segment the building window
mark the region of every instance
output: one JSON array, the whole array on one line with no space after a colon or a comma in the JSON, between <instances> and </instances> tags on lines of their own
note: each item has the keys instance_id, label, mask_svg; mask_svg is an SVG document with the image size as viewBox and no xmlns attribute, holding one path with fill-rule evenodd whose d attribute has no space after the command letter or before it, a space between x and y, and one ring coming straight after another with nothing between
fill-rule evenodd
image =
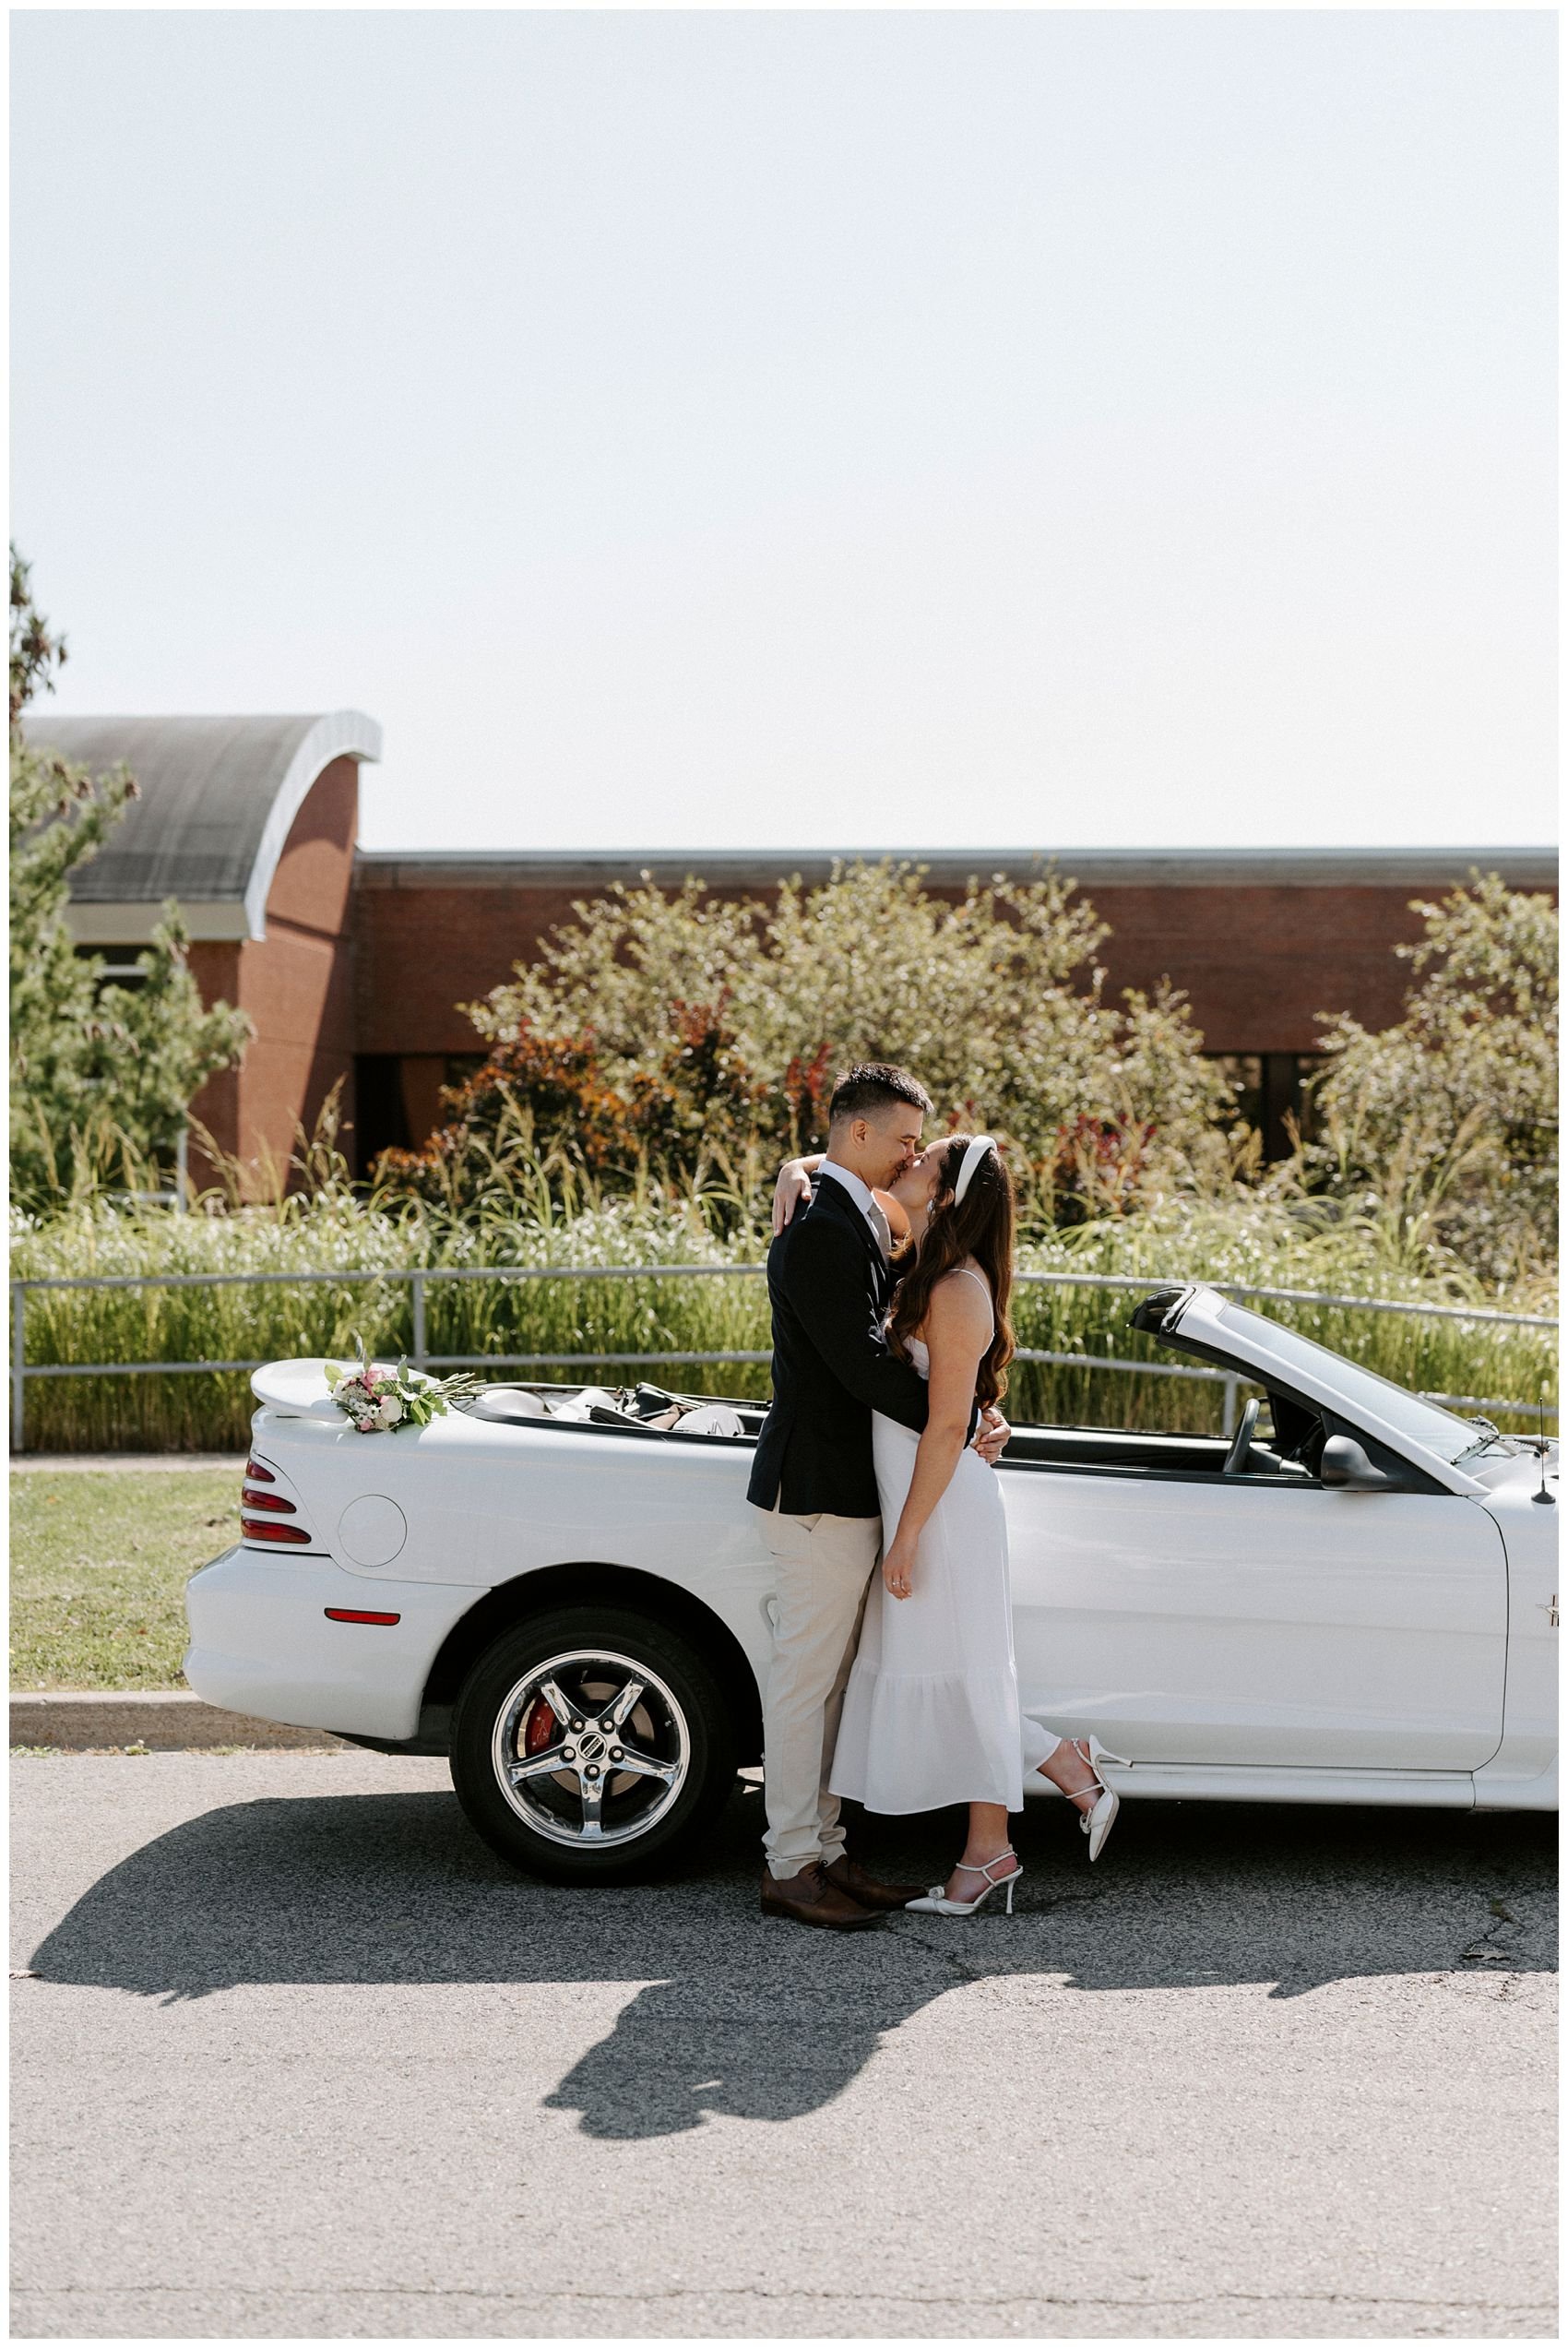
<instances>
[{"instance_id":1,"label":"building window","mask_svg":"<svg viewBox=\"0 0 1568 2348\"><path fill-rule=\"evenodd\" d=\"M1265 1160L1274 1163L1291 1156L1291 1122L1304 1141L1313 1138L1317 1127L1308 1081L1324 1066L1324 1055L1315 1054L1267 1053L1210 1055L1232 1087L1238 1116L1263 1135Z\"/></svg>"},{"instance_id":2,"label":"building window","mask_svg":"<svg viewBox=\"0 0 1568 2348\"><path fill-rule=\"evenodd\" d=\"M353 1160L357 1179L367 1180L375 1158L386 1149L421 1149L445 1118L444 1089L460 1086L484 1064L484 1054L459 1055L357 1055L355 1060L355 1142Z\"/></svg>"},{"instance_id":3,"label":"building window","mask_svg":"<svg viewBox=\"0 0 1568 2348\"><path fill-rule=\"evenodd\" d=\"M75 950L77 959L88 960L101 959L102 967L98 978L101 986L118 985L129 990L137 989L146 984L146 974L137 959L145 948L133 945L111 945L107 946L77 946Z\"/></svg>"},{"instance_id":4,"label":"building window","mask_svg":"<svg viewBox=\"0 0 1568 2348\"><path fill-rule=\"evenodd\" d=\"M357 1179L367 1180L374 1159L386 1149L411 1147L409 1124L403 1102L400 1055L356 1055L354 1066L355 1116L353 1162Z\"/></svg>"}]
</instances>

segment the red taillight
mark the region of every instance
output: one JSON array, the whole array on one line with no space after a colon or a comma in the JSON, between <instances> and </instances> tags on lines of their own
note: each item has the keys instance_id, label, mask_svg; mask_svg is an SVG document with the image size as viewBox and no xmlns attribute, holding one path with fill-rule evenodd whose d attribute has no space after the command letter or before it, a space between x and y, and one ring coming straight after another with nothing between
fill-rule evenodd
<instances>
[{"instance_id":1,"label":"red taillight","mask_svg":"<svg viewBox=\"0 0 1568 2348\"><path fill-rule=\"evenodd\" d=\"M355 1624L390 1626L399 1623L400 1615L396 1613L371 1612L327 1607L324 1611L327 1618L333 1621Z\"/></svg>"},{"instance_id":2,"label":"red taillight","mask_svg":"<svg viewBox=\"0 0 1568 2348\"><path fill-rule=\"evenodd\" d=\"M241 1521L243 1537L251 1541L309 1545L311 1537L308 1532L297 1526L243 1515Z\"/></svg>"},{"instance_id":3,"label":"red taillight","mask_svg":"<svg viewBox=\"0 0 1568 2348\"><path fill-rule=\"evenodd\" d=\"M242 1508L274 1513L294 1515L299 1513L294 1503L279 1496L246 1491L242 1495Z\"/></svg>"},{"instance_id":4,"label":"red taillight","mask_svg":"<svg viewBox=\"0 0 1568 2348\"><path fill-rule=\"evenodd\" d=\"M271 1484L277 1480L274 1472L253 1458L246 1460L244 1471L244 1480L249 1483L253 1481Z\"/></svg>"}]
</instances>

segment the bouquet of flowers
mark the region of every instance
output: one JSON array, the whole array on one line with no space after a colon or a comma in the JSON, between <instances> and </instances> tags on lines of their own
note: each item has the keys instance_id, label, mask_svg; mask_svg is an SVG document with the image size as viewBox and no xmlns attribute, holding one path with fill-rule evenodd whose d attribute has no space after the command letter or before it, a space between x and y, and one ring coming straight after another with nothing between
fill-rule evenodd
<instances>
[{"instance_id":1,"label":"bouquet of flowers","mask_svg":"<svg viewBox=\"0 0 1568 2348\"><path fill-rule=\"evenodd\" d=\"M452 1401L478 1389L476 1381L468 1372L439 1379L410 1367L403 1355L393 1369L370 1364L362 1340L359 1343L359 1363L352 1368L328 1362L325 1369L332 1400L361 1433L390 1431L400 1425L424 1426L434 1417L446 1412Z\"/></svg>"}]
</instances>

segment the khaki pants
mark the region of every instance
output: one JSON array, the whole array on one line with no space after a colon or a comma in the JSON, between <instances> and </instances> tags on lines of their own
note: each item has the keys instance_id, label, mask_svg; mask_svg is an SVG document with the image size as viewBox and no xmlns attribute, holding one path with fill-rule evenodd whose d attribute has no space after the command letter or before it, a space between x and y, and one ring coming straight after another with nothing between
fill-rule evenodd
<instances>
[{"instance_id":1,"label":"khaki pants","mask_svg":"<svg viewBox=\"0 0 1568 2348\"><path fill-rule=\"evenodd\" d=\"M777 1615L773 1656L764 1710L765 1744L766 1851L770 1872L782 1880L792 1877L815 1859L831 1865L844 1851L838 1800L826 1790L844 1694L856 1650L866 1595L882 1542L881 1519L789 1514L755 1511L777 1567Z\"/></svg>"}]
</instances>

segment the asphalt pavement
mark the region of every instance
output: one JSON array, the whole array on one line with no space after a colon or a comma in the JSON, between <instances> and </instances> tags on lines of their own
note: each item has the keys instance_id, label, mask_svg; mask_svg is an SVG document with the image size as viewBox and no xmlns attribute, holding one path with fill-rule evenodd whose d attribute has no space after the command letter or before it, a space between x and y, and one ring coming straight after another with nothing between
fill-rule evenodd
<instances>
[{"instance_id":1,"label":"asphalt pavement","mask_svg":"<svg viewBox=\"0 0 1568 2348\"><path fill-rule=\"evenodd\" d=\"M956 1923L910 1916L844 1939L757 1915L757 1794L738 1793L709 1851L680 1878L630 1890L564 1890L510 1874L466 1827L441 1763L342 1753L49 1755L14 1764L12 2337L1550 2337L1555 2328L1551 1821L1510 1817L1128 1804L1096 1867L1062 1805L1035 1806L1022 1821L1020 1913ZM860 1853L884 1875L928 1879L953 1851L956 1817L865 1823Z\"/></svg>"}]
</instances>

